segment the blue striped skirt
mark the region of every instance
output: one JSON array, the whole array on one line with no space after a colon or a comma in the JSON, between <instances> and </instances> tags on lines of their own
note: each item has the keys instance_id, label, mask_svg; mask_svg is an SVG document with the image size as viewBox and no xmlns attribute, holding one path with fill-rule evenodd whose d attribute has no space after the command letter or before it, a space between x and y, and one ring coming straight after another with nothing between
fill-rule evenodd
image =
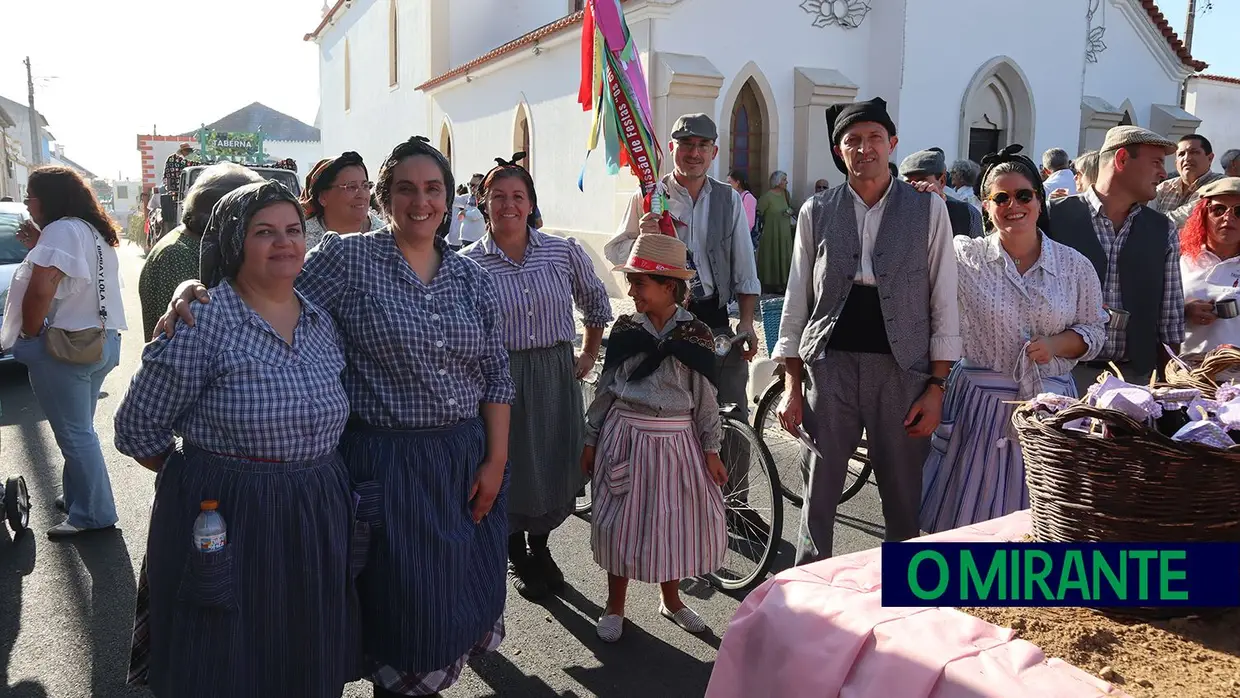
<instances>
[{"instance_id":1,"label":"blue striped skirt","mask_svg":"<svg viewBox=\"0 0 1240 698\"><path fill-rule=\"evenodd\" d=\"M146 628L139 638L147 647L134 647L134 655L146 657L146 681L156 695L166 698L264 697L278 695L338 698L358 666L355 605L348 569L354 504L341 458L335 452L304 463L270 463L220 456L188 446L169 457L159 478L152 512L145 565L147 594L141 595L136 624ZM192 528L203 500L216 500L227 528L227 543L222 551L203 553L193 549Z\"/></svg>"},{"instance_id":2,"label":"blue striped skirt","mask_svg":"<svg viewBox=\"0 0 1240 698\"><path fill-rule=\"evenodd\" d=\"M1016 407L1018 386L1010 377L988 369L970 366L960 361L950 374L941 423L932 435L930 452L923 470L922 499L919 518L921 530L931 533L954 529L1006 515L1027 508L1029 501L1021 448L1008 426ZM1076 387L1070 375L1043 379L1043 391L1076 397Z\"/></svg>"},{"instance_id":3,"label":"blue striped skirt","mask_svg":"<svg viewBox=\"0 0 1240 698\"><path fill-rule=\"evenodd\" d=\"M477 418L448 427L418 430L380 429L352 422L341 441L341 451L360 499L357 518L369 528L369 552L357 582L361 611L363 646L368 666L383 665L410 675L440 670L454 663L495 629L504 609L507 548L506 494L508 474L490 512L478 525L472 519L470 497L472 483L486 451L483 421Z\"/></svg>"}]
</instances>

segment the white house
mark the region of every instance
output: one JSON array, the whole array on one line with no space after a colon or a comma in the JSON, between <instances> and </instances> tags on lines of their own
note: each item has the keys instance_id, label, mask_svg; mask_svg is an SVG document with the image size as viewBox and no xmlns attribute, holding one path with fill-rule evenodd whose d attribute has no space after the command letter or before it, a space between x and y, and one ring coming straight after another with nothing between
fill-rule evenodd
<instances>
[{"instance_id":1,"label":"white house","mask_svg":"<svg viewBox=\"0 0 1240 698\"><path fill-rule=\"evenodd\" d=\"M644 65L658 134L665 140L677 115L698 111L713 114L721 133L716 175L740 167L761 190L774 169L788 172L797 198L808 196L816 179L843 181L831 160L823 110L831 103L880 96L887 100L901 138L896 158L933 145L943 148L950 158L979 157L1009 143L1020 142L1035 159L1051 146L1079 151L1099 146L1108 127L1131 122L1174 137L1193 131L1199 121L1178 105L1184 80L1206 66L1190 56L1152 0L1084 0L1029 3L1012 0L769 0L623 0L622 6ZM356 149L373 168L396 143L414 134L426 135L451 158L458 181L490 167L493 158L527 150L547 230L576 236L596 251L613 231L637 180L607 175L597 154L585 169L584 194L576 186L591 120L578 104L581 0L338 0L308 37L320 48L321 126L325 153Z\"/></svg>"},{"instance_id":2,"label":"white house","mask_svg":"<svg viewBox=\"0 0 1240 698\"><path fill-rule=\"evenodd\" d=\"M54 137L48 129L48 120L41 114L36 111L38 143L31 143L31 111L27 105L0 96L0 110L4 111L12 125L4 129L6 156L13 172L8 173L8 190L2 194L19 200L25 195L28 173L37 167L32 160L36 152L41 154L40 164L51 164L52 144Z\"/></svg>"},{"instance_id":3,"label":"white house","mask_svg":"<svg viewBox=\"0 0 1240 698\"><path fill-rule=\"evenodd\" d=\"M1203 122L1197 132L1209 139L1216 155L1215 170L1221 171L1217 159L1227 150L1240 147L1240 78L1215 75L1196 75L1189 79L1186 95L1186 109Z\"/></svg>"}]
</instances>

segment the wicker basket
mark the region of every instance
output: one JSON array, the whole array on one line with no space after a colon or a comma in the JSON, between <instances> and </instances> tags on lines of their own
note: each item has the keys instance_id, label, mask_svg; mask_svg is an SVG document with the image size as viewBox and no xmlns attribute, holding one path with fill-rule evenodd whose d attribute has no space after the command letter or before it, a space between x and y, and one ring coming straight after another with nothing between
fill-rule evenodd
<instances>
[{"instance_id":1,"label":"wicker basket","mask_svg":"<svg viewBox=\"0 0 1240 698\"><path fill-rule=\"evenodd\" d=\"M1213 398L1218 387L1217 378L1226 371L1240 368L1240 349L1231 345L1223 345L1206 354L1199 366L1188 370L1175 361L1168 362L1166 378L1169 384L1200 389L1206 397Z\"/></svg>"},{"instance_id":2,"label":"wicker basket","mask_svg":"<svg viewBox=\"0 0 1240 698\"><path fill-rule=\"evenodd\" d=\"M773 355L775 345L779 337L780 324L784 301L784 297L777 297L760 301L760 310L768 357Z\"/></svg>"},{"instance_id":3,"label":"wicker basket","mask_svg":"<svg viewBox=\"0 0 1240 698\"><path fill-rule=\"evenodd\" d=\"M1079 403L1051 416L1024 405L1012 416L1023 451L1030 500L1034 539L1048 542L1240 542L1240 445L1224 451L1197 444L1175 441L1119 412ZM1104 424L1106 436L1062 429L1062 425L1081 418L1092 418Z\"/></svg>"}]
</instances>

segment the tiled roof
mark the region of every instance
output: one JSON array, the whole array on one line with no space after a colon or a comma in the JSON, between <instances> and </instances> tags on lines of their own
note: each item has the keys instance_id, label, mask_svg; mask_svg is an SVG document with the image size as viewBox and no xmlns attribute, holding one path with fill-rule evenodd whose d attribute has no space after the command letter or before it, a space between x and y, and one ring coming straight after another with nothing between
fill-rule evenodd
<instances>
[{"instance_id":1,"label":"tiled roof","mask_svg":"<svg viewBox=\"0 0 1240 698\"><path fill-rule=\"evenodd\" d=\"M1204 62L1194 59L1159 8L1154 0L1141 0L1141 4L1147 12L1155 26L1163 35L1172 49L1184 64L1196 71L1204 70L1209 65Z\"/></svg>"},{"instance_id":2,"label":"tiled roof","mask_svg":"<svg viewBox=\"0 0 1240 698\"><path fill-rule=\"evenodd\" d=\"M462 65L452 69L421 84L415 89L424 90L432 88L524 47L581 24L584 16L584 11L578 11L532 31L498 47Z\"/></svg>"},{"instance_id":3,"label":"tiled roof","mask_svg":"<svg viewBox=\"0 0 1240 698\"><path fill-rule=\"evenodd\" d=\"M348 0L337 0L327 13L325 13L317 27L310 33L306 34L303 38L304 41L312 41L318 38L318 36L329 23L334 15Z\"/></svg>"},{"instance_id":4,"label":"tiled roof","mask_svg":"<svg viewBox=\"0 0 1240 698\"><path fill-rule=\"evenodd\" d=\"M1228 76L1205 74L1197 74L1192 78L1236 85L1240 85L1240 78Z\"/></svg>"}]
</instances>

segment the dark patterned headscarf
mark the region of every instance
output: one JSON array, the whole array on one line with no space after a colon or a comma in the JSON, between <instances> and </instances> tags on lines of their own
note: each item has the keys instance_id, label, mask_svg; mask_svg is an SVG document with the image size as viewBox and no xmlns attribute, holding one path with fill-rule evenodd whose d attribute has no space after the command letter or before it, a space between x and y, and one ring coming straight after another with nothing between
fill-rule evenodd
<instances>
[{"instance_id":1,"label":"dark patterned headscarf","mask_svg":"<svg viewBox=\"0 0 1240 698\"><path fill-rule=\"evenodd\" d=\"M275 203L286 202L294 205L304 226L304 216L297 197L278 181L273 180L244 186L225 194L214 207L201 243L200 262L200 280L210 289L225 280L235 278L243 260L243 248L249 222L259 211Z\"/></svg>"},{"instance_id":2,"label":"dark patterned headscarf","mask_svg":"<svg viewBox=\"0 0 1240 698\"><path fill-rule=\"evenodd\" d=\"M510 177L521 179L527 187L531 204L531 210L526 222L528 227L533 227L536 220L537 202L537 196L532 177L526 168L519 164L527 155L524 151L512 154L511 160L506 160L502 158L495 158L496 166L485 175L478 194L478 206L489 226L490 218L486 205L487 193L497 180Z\"/></svg>"},{"instance_id":3,"label":"dark patterned headscarf","mask_svg":"<svg viewBox=\"0 0 1240 698\"><path fill-rule=\"evenodd\" d=\"M1050 218L1046 198L1039 167L1029 157L1019 154L1024 150L1021 144L1012 144L1000 151L983 157L981 162L982 172L974 186L975 193L982 202L986 201L986 188L989 184L988 180L993 170L1001 165L1009 164L1028 178L1039 202L1038 229L1048 235L1050 231ZM984 230L991 231L995 228L983 205L982 213Z\"/></svg>"}]
</instances>

